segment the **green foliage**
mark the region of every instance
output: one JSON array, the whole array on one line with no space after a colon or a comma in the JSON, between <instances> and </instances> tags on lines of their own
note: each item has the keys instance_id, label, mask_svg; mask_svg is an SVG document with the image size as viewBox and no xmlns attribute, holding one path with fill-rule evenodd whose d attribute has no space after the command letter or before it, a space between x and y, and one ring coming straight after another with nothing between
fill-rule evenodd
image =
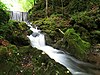
<instances>
[{"instance_id":1,"label":"green foliage","mask_svg":"<svg viewBox=\"0 0 100 75\"><path fill-rule=\"evenodd\" d=\"M3 25L1 25L1 30L0 28L1 33L1 37L2 36L11 43L17 45L21 45L19 46L24 45L30 44L28 42L27 36L26 38L28 28L30 28L25 24L27 23L21 22L21 23L16 21L12 21L10 20L7 24ZM16 41L16 39L17 39L17 40Z\"/></svg>"},{"instance_id":2,"label":"green foliage","mask_svg":"<svg viewBox=\"0 0 100 75\"><path fill-rule=\"evenodd\" d=\"M45 11L43 10L37 10L36 12L30 11L28 17L29 20L32 21L36 21L37 20L45 17Z\"/></svg>"},{"instance_id":3,"label":"green foliage","mask_svg":"<svg viewBox=\"0 0 100 75\"><path fill-rule=\"evenodd\" d=\"M96 6L95 8L89 11L80 12L74 13L76 14L71 15L71 19L72 25L77 32L80 33L81 37L85 40L90 41L88 42L94 43L98 42L99 43L100 42L99 39L100 35L96 34L98 33L95 34L95 31L99 31L100 29L100 25L99 27L100 23L100 11L98 7Z\"/></svg>"},{"instance_id":4,"label":"green foliage","mask_svg":"<svg viewBox=\"0 0 100 75\"><path fill-rule=\"evenodd\" d=\"M48 18L44 18L36 21L33 21L33 25L37 25L41 30L47 34L50 34L48 35L54 42L54 40L57 41L64 36L62 34L59 30L60 29L63 31L65 31L69 26L67 22L69 21L67 21L63 18L61 14L55 15L54 14L52 15ZM58 34L59 34L59 35L58 36Z\"/></svg>"},{"instance_id":5,"label":"green foliage","mask_svg":"<svg viewBox=\"0 0 100 75\"><path fill-rule=\"evenodd\" d=\"M0 9L0 28L2 24L6 24L8 22L9 18L9 14L7 13L5 13L7 12L2 9Z\"/></svg>"},{"instance_id":6,"label":"green foliage","mask_svg":"<svg viewBox=\"0 0 100 75\"><path fill-rule=\"evenodd\" d=\"M5 33L4 30L5 32L8 27L6 24L8 23L9 18L9 14L7 13L2 9L0 9L0 37L4 37ZM3 36L3 34L4 34L4 35Z\"/></svg>"},{"instance_id":7,"label":"green foliage","mask_svg":"<svg viewBox=\"0 0 100 75\"><path fill-rule=\"evenodd\" d=\"M67 17L69 13L70 14L75 14L77 12L90 11L92 9L99 8L100 6L100 0L94 0L96 1L92 0L49 0L48 3L49 7L48 5L48 14L49 16L55 13L60 14L64 14L62 15ZM45 6L46 8L45 4L45 0L39 0L36 5L33 6L35 7L31 7L33 8L29 10L29 17L30 21L31 21L35 20L33 19L38 20L34 18L40 18L38 17L43 18L47 16L41 17L44 13L45 15ZM37 13L39 14L39 16L35 15ZM63 8L62 6L63 3ZM41 12L37 12L38 11L39 11Z\"/></svg>"},{"instance_id":8,"label":"green foliage","mask_svg":"<svg viewBox=\"0 0 100 75\"><path fill-rule=\"evenodd\" d=\"M75 13L77 14L72 15L72 20L76 21L75 22L75 24L82 26L87 29L88 29L88 30L93 28L97 28L97 26L95 22L95 18L97 17L89 15L89 13L85 11L86 12Z\"/></svg>"},{"instance_id":9,"label":"green foliage","mask_svg":"<svg viewBox=\"0 0 100 75\"><path fill-rule=\"evenodd\" d=\"M7 27L6 25L9 20L10 16L9 18L9 14L10 13L6 12L7 8L5 5L6 4L3 4L0 0L0 37L4 35L1 34L5 32L3 32L5 28L6 31Z\"/></svg>"},{"instance_id":10,"label":"green foliage","mask_svg":"<svg viewBox=\"0 0 100 75\"><path fill-rule=\"evenodd\" d=\"M33 7L35 3L33 3L37 1L35 0L18 0L18 3L21 4L22 8L23 11L27 11Z\"/></svg>"},{"instance_id":11,"label":"green foliage","mask_svg":"<svg viewBox=\"0 0 100 75\"><path fill-rule=\"evenodd\" d=\"M0 9L7 10L8 9L5 4L0 1Z\"/></svg>"}]
</instances>

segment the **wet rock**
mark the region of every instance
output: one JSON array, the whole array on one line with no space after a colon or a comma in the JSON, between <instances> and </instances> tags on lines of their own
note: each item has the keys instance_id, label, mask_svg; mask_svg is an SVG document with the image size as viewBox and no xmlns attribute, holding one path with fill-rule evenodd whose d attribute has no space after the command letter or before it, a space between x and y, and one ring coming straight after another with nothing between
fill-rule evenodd
<instances>
[{"instance_id":1,"label":"wet rock","mask_svg":"<svg viewBox=\"0 0 100 75\"><path fill-rule=\"evenodd\" d=\"M52 46L55 48L61 50L67 51L68 43L66 42L64 42L63 38L59 40Z\"/></svg>"},{"instance_id":2,"label":"wet rock","mask_svg":"<svg viewBox=\"0 0 100 75\"><path fill-rule=\"evenodd\" d=\"M46 45L51 45L52 47L53 41L50 37L49 35L45 34L45 39L46 43L45 41Z\"/></svg>"}]
</instances>

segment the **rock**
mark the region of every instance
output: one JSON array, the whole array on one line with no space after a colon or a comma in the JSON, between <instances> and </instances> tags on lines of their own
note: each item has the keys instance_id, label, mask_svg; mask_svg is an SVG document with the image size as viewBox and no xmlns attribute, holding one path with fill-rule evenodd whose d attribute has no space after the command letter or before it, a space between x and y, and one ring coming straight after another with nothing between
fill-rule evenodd
<instances>
[{"instance_id":1,"label":"rock","mask_svg":"<svg viewBox=\"0 0 100 75\"><path fill-rule=\"evenodd\" d=\"M87 54L87 61L94 64L98 66L100 66L100 44L97 44L93 46L92 51Z\"/></svg>"},{"instance_id":2,"label":"rock","mask_svg":"<svg viewBox=\"0 0 100 75\"><path fill-rule=\"evenodd\" d=\"M75 30L72 28L68 29L65 33L64 38L65 43L67 40L68 44L68 52L69 52L79 58L84 58L84 56L85 56L87 51L88 51L90 47L90 43L85 41L80 38L79 34L75 33Z\"/></svg>"},{"instance_id":3,"label":"rock","mask_svg":"<svg viewBox=\"0 0 100 75\"><path fill-rule=\"evenodd\" d=\"M46 45L52 45L53 44L53 40L51 39L49 35L45 34L45 39L46 43L45 41Z\"/></svg>"},{"instance_id":4,"label":"rock","mask_svg":"<svg viewBox=\"0 0 100 75\"><path fill-rule=\"evenodd\" d=\"M98 66L100 66L100 52L90 52L87 56L87 61Z\"/></svg>"},{"instance_id":5,"label":"rock","mask_svg":"<svg viewBox=\"0 0 100 75\"><path fill-rule=\"evenodd\" d=\"M13 21L9 21L8 25L6 30L4 30L5 34L4 32L3 35L7 41L8 40L11 44L13 44L18 46L29 45L29 41L27 37L28 32L27 31L29 28L26 23L22 22Z\"/></svg>"},{"instance_id":6,"label":"rock","mask_svg":"<svg viewBox=\"0 0 100 75\"><path fill-rule=\"evenodd\" d=\"M100 44L97 44L93 47L96 49L100 49Z\"/></svg>"}]
</instances>

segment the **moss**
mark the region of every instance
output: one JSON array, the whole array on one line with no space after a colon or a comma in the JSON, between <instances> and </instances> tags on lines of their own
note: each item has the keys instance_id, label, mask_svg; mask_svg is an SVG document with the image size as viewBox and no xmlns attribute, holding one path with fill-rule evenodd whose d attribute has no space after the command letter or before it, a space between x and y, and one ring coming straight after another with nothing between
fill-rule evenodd
<instances>
[{"instance_id":1,"label":"moss","mask_svg":"<svg viewBox=\"0 0 100 75\"><path fill-rule=\"evenodd\" d=\"M1 46L0 49L0 56L8 54L7 53L7 47L5 47Z\"/></svg>"},{"instance_id":2,"label":"moss","mask_svg":"<svg viewBox=\"0 0 100 75\"><path fill-rule=\"evenodd\" d=\"M1 27L2 31L1 36L3 37L11 43L19 46L20 44L20 46L23 45L28 45L29 44L28 39L26 36L27 36L28 32L26 31L30 28L25 24L27 23L21 22L22 23L15 21L11 21L11 20L4 26L3 24ZM17 39L17 40L16 41L16 39Z\"/></svg>"},{"instance_id":3,"label":"moss","mask_svg":"<svg viewBox=\"0 0 100 75\"><path fill-rule=\"evenodd\" d=\"M8 74L13 75L17 74L26 75L32 74L39 75L43 74L44 75L57 75L55 74L66 75L64 74L69 75L72 75L69 73L67 74L67 69L61 65L57 63L53 60L50 59L46 54L42 54L42 52L41 51L36 49L37 48L33 48L30 46L25 46L17 48L15 45L11 45L10 43L10 45L6 47L2 46L0 46L0 67L4 67L0 69L0 74L4 75ZM3 56L6 54L7 54L7 56ZM8 53L11 52L10 54Z\"/></svg>"},{"instance_id":4,"label":"moss","mask_svg":"<svg viewBox=\"0 0 100 75\"><path fill-rule=\"evenodd\" d=\"M90 37L92 41L93 44L100 43L100 31L99 30L95 30L91 32L89 33L91 33Z\"/></svg>"},{"instance_id":5,"label":"moss","mask_svg":"<svg viewBox=\"0 0 100 75\"><path fill-rule=\"evenodd\" d=\"M26 23L22 22L20 22L17 27L21 30L24 31L28 30L28 27Z\"/></svg>"},{"instance_id":6,"label":"moss","mask_svg":"<svg viewBox=\"0 0 100 75\"><path fill-rule=\"evenodd\" d=\"M90 44L99 43L100 43L99 39L98 41L99 37L98 32L95 33L95 31L99 31L100 29L99 30L100 26L99 28L100 20L99 19L100 13L99 15L100 11L98 7L99 6L94 6L93 9L92 9L89 11L85 11L76 13L72 15L71 16L71 21L72 23L71 24L74 29L79 33L80 33L80 37L86 41L88 41L92 43Z\"/></svg>"},{"instance_id":7,"label":"moss","mask_svg":"<svg viewBox=\"0 0 100 75\"><path fill-rule=\"evenodd\" d=\"M87 53L90 47L90 43L85 41L80 38L79 34L75 33L75 31L72 27L71 29L69 29L65 32L64 39L66 41L67 41L69 46L68 51L73 54L77 57L80 58L84 58L86 55L86 51Z\"/></svg>"},{"instance_id":8,"label":"moss","mask_svg":"<svg viewBox=\"0 0 100 75\"><path fill-rule=\"evenodd\" d=\"M76 14L72 15L72 19L76 22L74 23L85 28L90 31L91 30L97 28L97 26L95 22L95 17L94 16L90 16L88 12L84 11L86 12L74 13Z\"/></svg>"},{"instance_id":9,"label":"moss","mask_svg":"<svg viewBox=\"0 0 100 75\"><path fill-rule=\"evenodd\" d=\"M65 18L62 18L64 17L60 14L55 14L57 15L54 14L50 16L51 17L41 19L33 22L33 25L38 25L36 26L46 34L49 34L48 37L51 38L52 41L56 42L61 38L63 37L62 33L58 30L61 29L63 31L64 31L68 28L70 27L68 20L66 22ZM50 42L48 41L47 41L45 42ZM56 36L55 37L55 35L56 35ZM47 38L46 37L46 39L47 39Z\"/></svg>"}]
</instances>

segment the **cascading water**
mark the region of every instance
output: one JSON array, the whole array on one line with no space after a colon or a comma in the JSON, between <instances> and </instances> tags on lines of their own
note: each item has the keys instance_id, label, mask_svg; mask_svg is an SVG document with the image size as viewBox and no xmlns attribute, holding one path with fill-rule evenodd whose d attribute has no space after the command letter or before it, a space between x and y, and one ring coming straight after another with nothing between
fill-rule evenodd
<instances>
[{"instance_id":1,"label":"cascading water","mask_svg":"<svg viewBox=\"0 0 100 75\"><path fill-rule=\"evenodd\" d=\"M41 50L47 54L50 58L55 60L57 62L61 64L67 68L73 75L96 75L94 74L88 71L91 71L88 69L92 67L93 69L94 66L90 64L82 62L70 56L66 53L64 51L55 49L52 47L45 44L45 40L44 35L39 32L41 31L36 28L34 28L29 24L27 25L31 28L29 29L33 31L33 33L32 34L27 36L29 39L31 43L32 48L33 47L35 47L40 50Z\"/></svg>"},{"instance_id":2,"label":"cascading water","mask_svg":"<svg viewBox=\"0 0 100 75\"><path fill-rule=\"evenodd\" d=\"M39 32L41 31L36 28L33 28L27 21L27 14L29 13L25 12L20 12L14 11L10 11L11 15L11 19L14 20L19 21L23 21L27 23L27 25L31 28L29 29L33 31L33 33L31 35L27 36L30 40L31 44L32 47L36 47L37 49L41 50L47 54L50 58L55 60L57 62L64 66L74 75L98 75L93 73L95 72L90 72L94 70L91 70L91 68L95 68L93 65L82 62L72 57L68 54L61 50L54 49L54 48L45 44L45 36ZM98 74L99 75L100 73Z\"/></svg>"},{"instance_id":3,"label":"cascading water","mask_svg":"<svg viewBox=\"0 0 100 75\"><path fill-rule=\"evenodd\" d=\"M28 12L24 12L14 11L9 11L10 13L10 18L11 20L22 21L27 21L27 18Z\"/></svg>"}]
</instances>

